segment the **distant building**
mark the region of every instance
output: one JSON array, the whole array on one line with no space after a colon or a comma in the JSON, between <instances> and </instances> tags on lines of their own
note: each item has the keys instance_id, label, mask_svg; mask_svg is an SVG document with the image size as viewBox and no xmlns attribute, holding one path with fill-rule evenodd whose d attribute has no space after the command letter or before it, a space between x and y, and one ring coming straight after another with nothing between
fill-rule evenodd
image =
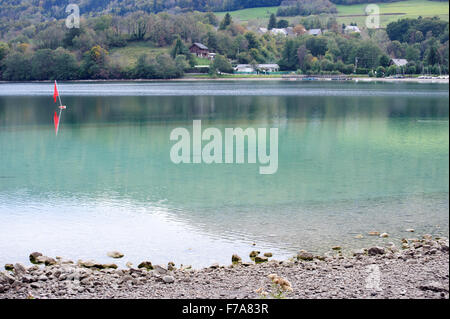
<instances>
[{"instance_id":1,"label":"distant building","mask_svg":"<svg viewBox=\"0 0 450 319\"><path fill-rule=\"evenodd\" d=\"M253 66L249 64L239 64L234 68L235 72L240 73L254 73L258 71L258 72L267 73L278 72L280 68L278 64L260 64Z\"/></svg>"},{"instance_id":2,"label":"distant building","mask_svg":"<svg viewBox=\"0 0 450 319\"><path fill-rule=\"evenodd\" d=\"M294 27L280 28L274 28L270 30L266 29L268 28L263 28L262 27L258 28L258 33L261 34L265 34L269 32L273 35L281 35L286 37L287 36L295 36L295 34L293 28Z\"/></svg>"},{"instance_id":3,"label":"distant building","mask_svg":"<svg viewBox=\"0 0 450 319\"><path fill-rule=\"evenodd\" d=\"M392 59L391 61L391 65L394 65L398 67L402 67L407 65L408 63L409 62L405 59Z\"/></svg>"},{"instance_id":4,"label":"distant building","mask_svg":"<svg viewBox=\"0 0 450 319\"><path fill-rule=\"evenodd\" d=\"M260 34L264 34L268 32L268 29L266 28L261 27L259 28L258 29L258 33Z\"/></svg>"},{"instance_id":5,"label":"distant building","mask_svg":"<svg viewBox=\"0 0 450 319\"><path fill-rule=\"evenodd\" d=\"M322 33L321 29L310 29L309 31L308 29L308 34L311 35L315 36L322 35Z\"/></svg>"},{"instance_id":6,"label":"distant building","mask_svg":"<svg viewBox=\"0 0 450 319\"><path fill-rule=\"evenodd\" d=\"M210 53L208 47L200 43L194 43L189 49L191 53L196 55L198 57L204 58L208 58L208 57Z\"/></svg>"},{"instance_id":7,"label":"distant building","mask_svg":"<svg viewBox=\"0 0 450 319\"><path fill-rule=\"evenodd\" d=\"M208 53L208 59L212 61L215 60L216 54L217 53Z\"/></svg>"},{"instance_id":8,"label":"distant building","mask_svg":"<svg viewBox=\"0 0 450 319\"><path fill-rule=\"evenodd\" d=\"M266 73L278 72L280 68L278 64L258 64L257 66L257 70Z\"/></svg>"},{"instance_id":9,"label":"distant building","mask_svg":"<svg viewBox=\"0 0 450 319\"><path fill-rule=\"evenodd\" d=\"M251 73L255 72L255 70L253 66L249 64L239 64L234 68L235 72L242 73Z\"/></svg>"},{"instance_id":10,"label":"distant building","mask_svg":"<svg viewBox=\"0 0 450 319\"><path fill-rule=\"evenodd\" d=\"M360 33L361 31L358 26L346 26L344 30L344 32L348 34L353 33Z\"/></svg>"}]
</instances>

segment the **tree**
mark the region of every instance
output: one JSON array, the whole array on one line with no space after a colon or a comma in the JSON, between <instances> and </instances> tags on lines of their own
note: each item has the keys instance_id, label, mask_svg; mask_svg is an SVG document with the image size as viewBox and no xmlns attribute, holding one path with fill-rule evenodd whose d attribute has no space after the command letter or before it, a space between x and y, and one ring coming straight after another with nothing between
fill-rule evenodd
<instances>
[{"instance_id":1,"label":"tree","mask_svg":"<svg viewBox=\"0 0 450 319\"><path fill-rule=\"evenodd\" d=\"M176 66L180 73L184 73L184 71L188 70L190 67L190 65L187 60L185 55L178 55L177 57L176 55L175 62Z\"/></svg>"},{"instance_id":2,"label":"tree","mask_svg":"<svg viewBox=\"0 0 450 319\"><path fill-rule=\"evenodd\" d=\"M388 67L390 63L391 60L390 57L385 54L384 54L380 56L379 61L379 65L383 66L384 67Z\"/></svg>"},{"instance_id":3,"label":"tree","mask_svg":"<svg viewBox=\"0 0 450 319\"><path fill-rule=\"evenodd\" d=\"M277 28L287 28L289 25L289 21L285 20L279 20L277 23Z\"/></svg>"},{"instance_id":4,"label":"tree","mask_svg":"<svg viewBox=\"0 0 450 319\"><path fill-rule=\"evenodd\" d=\"M58 49L54 51L53 55L54 69L54 73L53 78L57 80L73 80L78 79L79 75L79 66L77 61L74 55L67 50L62 48L58 48Z\"/></svg>"},{"instance_id":5,"label":"tree","mask_svg":"<svg viewBox=\"0 0 450 319\"><path fill-rule=\"evenodd\" d=\"M215 70L225 73L232 73L233 71L232 65L231 64L226 57L225 57L221 55L217 55L215 58L213 63L212 66Z\"/></svg>"},{"instance_id":6,"label":"tree","mask_svg":"<svg viewBox=\"0 0 450 319\"><path fill-rule=\"evenodd\" d=\"M379 66L376 70L376 75L379 79L380 78L385 76L385 68L381 66Z\"/></svg>"},{"instance_id":7,"label":"tree","mask_svg":"<svg viewBox=\"0 0 450 319\"><path fill-rule=\"evenodd\" d=\"M377 66L379 61L379 57L382 53L379 47L373 43L368 41L365 41L360 43L353 54L354 59L356 56L358 59L358 68L373 68Z\"/></svg>"},{"instance_id":8,"label":"tree","mask_svg":"<svg viewBox=\"0 0 450 319\"><path fill-rule=\"evenodd\" d=\"M9 48L8 44L4 42L0 42L0 61L4 59L7 55L9 52Z\"/></svg>"},{"instance_id":9,"label":"tree","mask_svg":"<svg viewBox=\"0 0 450 319\"><path fill-rule=\"evenodd\" d=\"M305 60L308 53L308 51L305 45L301 45L298 49L297 51L298 63L301 70L305 71L305 64L306 60Z\"/></svg>"},{"instance_id":10,"label":"tree","mask_svg":"<svg viewBox=\"0 0 450 319\"><path fill-rule=\"evenodd\" d=\"M43 49L36 51L31 60L31 75L32 79L37 80L50 80L54 79L55 70L54 69L55 64L54 63L53 51L49 49Z\"/></svg>"},{"instance_id":11,"label":"tree","mask_svg":"<svg viewBox=\"0 0 450 319\"><path fill-rule=\"evenodd\" d=\"M271 30L277 27L277 22L275 14L272 13L270 16L268 27L268 30Z\"/></svg>"},{"instance_id":12,"label":"tree","mask_svg":"<svg viewBox=\"0 0 450 319\"><path fill-rule=\"evenodd\" d=\"M92 79L106 79L109 77L108 60L108 52L100 46L96 45L89 50L84 55L82 66L82 71L85 78Z\"/></svg>"},{"instance_id":13,"label":"tree","mask_svg":"<svg viewBox=\"0 0 450 319\"><path fill-rule=\"evenodd\" d=\"M26 81L31 79L30 74L31 64L29 55L19 52L15 52L8 55L5 60L5 69L3 73L3 79L10 81Z\"/></svg>"},{"instance_id":14,"label":"tree","mask_svg":"<svg viewBox=\"0 0 450 319\"><path fill-rule=\"evenodd\" d=\"M227 12L224 18L221 22L220 25L219 30L224 30L229 26L232 24L232 19L230 14L228 13Z\"/></svg>"},{"instance_id":15,"label":"tree","mask_svg":"<svg viewBox=\"0 0 450 319\"><path fill-rule=\"evenodd\" d=\"M179 36L178 36L174 46L172 49L171 53L171 57L174 58L179 55L187 55L189 52Z\"/></svg>"},{"instance_id":16,"label":"tree","mask_svg":"<svg viewBox=\"0 0 450 319\"><path fill-rule=\"evenodd\" d=\"M432 65L439 64L441 59L440 60L440 55L436 45L432 45L427 51L426 56L426 60L427 64L431 66Z\"/></svg>"},{"instance_id":17,"label":"tree","mask_svg":"<svg viewBox=\"0 0 450 319\"><path fill-rule=\"evenodd\" d=\"M318 36L316 37L310 37L306 42L306 48L315 56L324 56L327 50L328 43L327 39L323 37Z\"/></svg>"}]
</instances>

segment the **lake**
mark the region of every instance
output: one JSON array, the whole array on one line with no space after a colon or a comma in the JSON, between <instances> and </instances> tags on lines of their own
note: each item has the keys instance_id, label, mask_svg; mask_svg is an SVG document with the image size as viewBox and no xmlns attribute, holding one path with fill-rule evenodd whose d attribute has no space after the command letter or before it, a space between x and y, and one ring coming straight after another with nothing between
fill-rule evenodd
<instances>
[{"instance_id":1,"label":"lake","mask_svg":"<svg viewBox=\"0 0 450 319\"><path fill-rule=\"evenodd\" d=\"M26 262L31 251L39 251L46 255L103 262L111 261L105 254L113 249L126 253L122 263L149 260L156 264L169 262L200 267L215 263L230 264L233 252L246 259L252 249L273 253L275 259L287 259L301 249L319 253L329 251L332 246L341 245L345 250L390 242L415 235L404 231L413 227L418 234L449 235L449 84L304 82L276 81L206 81L208 82L60 83L59 87L63 102L69 107L63 112L59 136L55 136L53 124L53 87L52 83L0 84L0 263ZM278 170L274 175L260 175L255 164L174 164L170 159L170 151L174 143L169 138L173 128L182 127L192 130L192 120L202 120L203 127L228 128L278 128L279 141ZM384 239L367 236L368 231L388 232L391 238ZM364 239L354 239L356 234L364 234Z\"/></svg>"}]
</instances>

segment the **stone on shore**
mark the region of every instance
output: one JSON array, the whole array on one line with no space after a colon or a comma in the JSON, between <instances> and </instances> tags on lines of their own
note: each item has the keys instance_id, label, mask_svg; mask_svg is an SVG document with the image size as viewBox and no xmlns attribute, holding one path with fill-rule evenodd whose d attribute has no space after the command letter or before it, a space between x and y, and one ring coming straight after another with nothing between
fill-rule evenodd
<instances>
[{"instance_id":1,"label":"stone on shore","mask_svg":"<svg viewBox=\"0 0 450 319\"><path fill-rule=\"evenodd\" d=\"M340 246L334 246L333 248L332 246L332 250L338 251L342 250L342 247Z\"/></svg>"},{"instance_id":2,"label":"stone on shore","mask_svg":"<svg viewBox=\"0 0 450 319\"><path fill-rule=\"evenodd\" d=\"M380 233L376 231L375 231L368 232L368 235L371 236L379 236L380 234Z\"/></svg>"},{"instance_id":3,"label":"stone on shore","mask_svg":"<svg viewBox=\"0 0 450 319\"><path fill-rule=\"evenodd\" d=\"M269 258L273 256L274 255L270 252L266 252L265 254L264 252L264 256Z\"/></svg>"},{"instance_id":4,"label":"stone on shore","mask_svg":"<svg viewBox=\"0 0 450 319\"><path fill-rule=\"evenodd\" d=\"M373 247L372 247L368 249L368 253L370 256L381 255L385 254L385 249L383 247L375 246Z\"/></svg>"},{"instance_id":5,"label":"stone on shore","mask_svg":"<svg viewBox=\"0 0 450 319\"><path fill-rule=\"evenodd\" d=\"M389 234L387 233L382 233L381 235L380 233L380 238L388 238L389 236Z\"/></svg>"},{"instance_id":6,"label":"stone on shore","mask_svg":"<svg viewBox=\"0 0 450 319\"><path fill-rule=\"evenodd\" d=\"M34 264L39 264L40 262L36 259L41 256L42 256L42 253L36 252L34 252L30 254L29 258L30 262Z\"/></svg>"},{"instance_id":7,"label":"stone on shore","mask_svg":"<svg viewBox=\"0 0 450 319\"><path fill-rule=\"evenodd\" d=\"M142 262L138 265L139 270L140 269L144 268L148 270L153 270L154 268L151 262L149 261L144 261Z\"/></svg>"},{"instance_id":8,"label":"stone on shore","mask_svg":"<svg viewBox=\"0 0 450 319\"><path fill-rule=\"evenodd\" d=\"M17 276L21 276L27 273L27 269L26 268L23 264L19 263L16 263L14 266L14 272L16 275Z\"/></svg>"},{"instance_id":9,"label":"stone on shore","mask_svg":"<svg viewBox=\"0 0 450 319\"><path fill-rule=\"evenodd\" d=\"M406 229L406 232L415 232L415 229L409 228L410 229Z\"/></svg>"},{"instance_id":10,"label":"stone on shore","mask_svg":"<svg viewBox=\"0 0 450 319\"><path fill-rule=\"evenodd\" d=\"M250 258L254 258L260 254L260 251L253 251L251 252L250 252L249 256Z\"/></svg>"},{"instance_id":11,"label":"stone on shore","mask_svg":"<svg viewBox=\"0 0 450 319\"><path fill-rule=\"evenodd\" d=\"M5 267L5 270L9 271L13 271L14 269L14 265L12 264L5 264L4 269Z\"/></svg>"},{"instance_id":12,"label":"stone on shore","mask_svg":"<svg viewBox=\"0 0 450 319\"><path fill-rule=\"evenodd\" d=\"M430 283L426 283L419 286L419 289L426 291L427 290L435 292L447 292L449 291L448 287L446 287L440 283L438 282L428 282Z\"/></svg>"},{"instance_id":13,"label":"stone on shore","mask_svg":"<svg viewBox=\"0 0 450 319\"><path fill-rule=\"evenodd\" d=\"M120 252L116 251L112 251L107 253L107 256L115 259L119 259L124 257L124 254Z\"/></svg>"},{"instance_id":14,"label":"stone on shore","mask_svg":"<svg viewBox=\"0 0 450 319\"><path fill-rule=\"evenodd\" d=\"M5 285L9 284L13 284L16 280L12 275L7 272L0 272L0 284Z\"/></svg>"},{"instance_id":15,"label":"stone on shore","mask_svg":"<svg viewBox=\"0 0 450 319\"><path fill-rule=\"evenodd\" d=\"M365 237L361 234L356 235L354 238L357 239L362 239Z\"/></svg>"},{"instance_id":16,"label":"stone on shore","mask_svg":"<svg viewBox=\"0 0 450 319\"><path fill-rule=\"evenodd\" d=\"M297 257L298 260L308 261L312 261L314 259L314 255L303 250L302 250L298 252Z\"/></svg>"},{"instance_id":17,"label":"stone on shore","mask_svg":"<svg viewBox=\"0 0 450 319\"><path fill-rule=\"evenodd\" d=\"M232 262L233 264L242 263L242 261L241 257L236 254L233 254L231 260L232 258Z\"/></svg>"},{"instance_id":18,"label":"stone on shore","mask_svg":"<svg viewBox=\"0 0 450 319\"><path fill-rule=\"evenodd\" d=\"M167 275L166 276L162 276L164 277L162 278L164 282L168 284L173 283L174 283L175 280L173 276Z\"/></svg>"},{"instance_id":19,"label":"stone on shore","mask_svg":"<svg viewBox=\"0 0 450 319\"><path fill-rule=\"evenodd\" d=\"M116 269L119 267L116 264L112 263L110 264L101 264L100 267L98 267L96 268L103 269ZM96 265L98 266L100 265Z\"/></svg>"},{"instance_id":20,"label":"stone on shore","mask_svg":"<svg viewBox=\"0 0 450 319\"><path fill-rule=\"evenodd\" d=\"M365 255L366 251L363 249L357 249L359 250L354 250L353 252L353 256L356 257L360 257L364 255Z\"/></svg>"},{"instance_id":21,"label":"stone on shore","mask_svg":"<svg viewBox=\"0 0 450 319\"><path fill-rule=\"evenodd\" d=\"M261 263L266 262L268 261L268 257L262 256L256 256L254 261L256 262L254 263Z\"/></svg>"},{"instance_id":22,"label":"stone on shore","mask_svg":"<svg viewBox=\"0 0 450 319\"><path fill-rule=\"evenodd\" d=\"M161 265L157 265L153 267L156 272L157 273L161 275L167 274L168 270L165 266Z\"/></svg>"}]
</instances>

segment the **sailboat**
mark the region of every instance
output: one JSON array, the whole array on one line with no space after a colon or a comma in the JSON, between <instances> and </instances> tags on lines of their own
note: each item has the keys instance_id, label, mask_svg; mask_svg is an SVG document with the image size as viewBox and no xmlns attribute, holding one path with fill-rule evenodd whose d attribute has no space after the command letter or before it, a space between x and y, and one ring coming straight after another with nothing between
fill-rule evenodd
<instances>
[{"instance_id":1,"label":"sailboat","mask_svg":"<svg viewBox=\"0 0 450 319\"><path fill-rule=\"evenodd\" d=\"M60 123L62 112L64 110L67 108L66 106L62 104L61 99L58 88L57 82L55 79L54 88L54 93L53 95L54 101L56 104L59 99L59 116L55 110L54 115L54 120L55 132L56 136L58 135Z\"/></svg>"}]
</instances>

